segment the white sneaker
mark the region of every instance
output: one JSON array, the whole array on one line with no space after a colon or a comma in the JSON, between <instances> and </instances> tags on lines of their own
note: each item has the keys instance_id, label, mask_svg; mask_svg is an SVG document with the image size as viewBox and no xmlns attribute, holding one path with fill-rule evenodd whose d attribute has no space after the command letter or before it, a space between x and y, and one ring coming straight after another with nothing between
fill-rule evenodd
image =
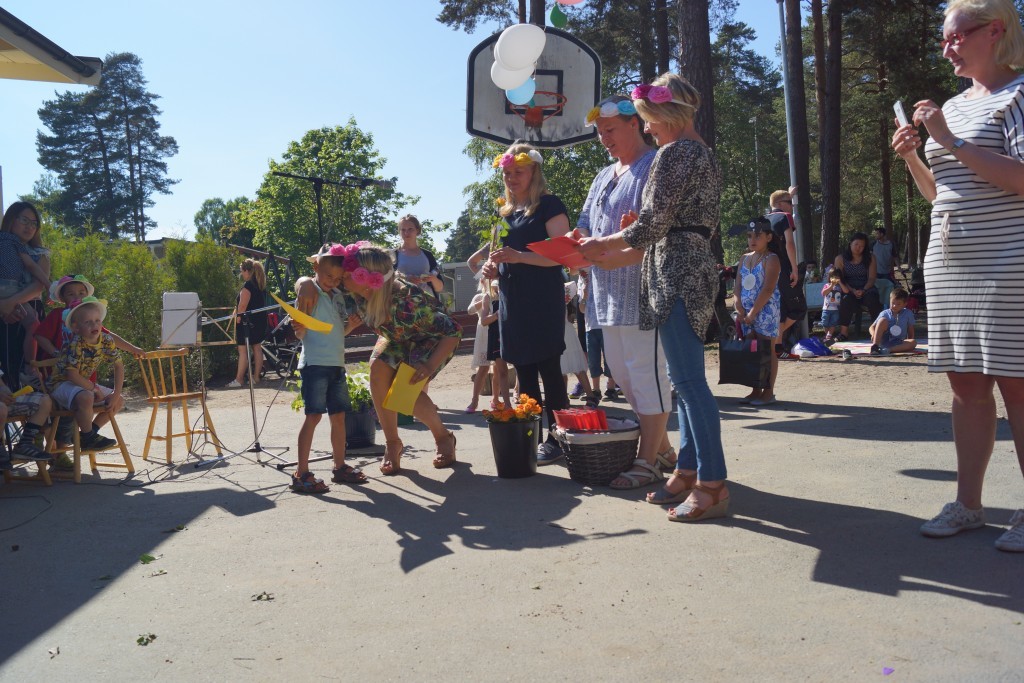
<instances>
[{"instance_id":1,"label":"white sneaker","mask_svg":"<svg viewBox=\"0 0 1024 683\"><path fill-rule=\"evenodd\" d=\"M1012 516L1009 522L1011 527L995 541L995 547L1000 550L1011 552L1024 552L1024 509L1018 509Z\"/></svg>"},{"instance_id":2,"label":"white sneaker","mask_svg":"<svg viewBox=\"0 0 1024 683\"><path fill-rule=\"evenodd\" d=\"M970 510L957 501L945 505L937 516L920 526L921 533L928 537L946 537L954 535L964 530L976 529L985 525L983 508L975 510Z\"/></svg>"},{"instance_id":3,"label":"white sneaker","mask_svg":"<svg viewBox=\"0 0 1024 683\"><path fill-rule=\"evenodd\" d=\"M227 384L226 387L229 388L239 388L243 386L241 383L236 380L233 380Z\"/></svg>"}]
</instances>

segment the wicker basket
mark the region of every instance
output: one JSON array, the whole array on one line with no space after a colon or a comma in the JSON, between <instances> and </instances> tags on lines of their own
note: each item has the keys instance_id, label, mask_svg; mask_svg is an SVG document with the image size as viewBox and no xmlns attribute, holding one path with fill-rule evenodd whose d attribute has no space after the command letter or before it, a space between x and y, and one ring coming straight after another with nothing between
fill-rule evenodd
<instances>
[{"instance_id":1,"label":"wicker basket","mask_svg":"<svg viewBox=\"0 0 1024 683\"><path fill-rule=\"evenodd\" d=\"M568 430L556 427L553 433L563 448L571 479L587 485L607 485L621 473L627 470L637 456L637 450L640 434L639 425L633 421L608 419L610 430L602 431L590 431Z\"/></svg>"}]
</instances>

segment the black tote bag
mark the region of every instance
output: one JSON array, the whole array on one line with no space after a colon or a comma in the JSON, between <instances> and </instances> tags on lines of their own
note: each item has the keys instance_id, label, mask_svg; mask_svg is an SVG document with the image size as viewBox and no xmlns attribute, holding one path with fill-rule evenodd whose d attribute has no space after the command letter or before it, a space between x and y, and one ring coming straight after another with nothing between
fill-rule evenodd
<instances>
[{"instance_id":1,"label":"black tote bag","mask_svg":"<svg viewBox=\"0 0 1024 683\"><path fill-rule=\"evenodd\" d=\"M719 344L719 384L737 384L757 389L767 388L769 382L771 366L772 343L757 339L746 339L741 337L737 326L736 337L721 337Z\"/></svg>"}]
</instances>

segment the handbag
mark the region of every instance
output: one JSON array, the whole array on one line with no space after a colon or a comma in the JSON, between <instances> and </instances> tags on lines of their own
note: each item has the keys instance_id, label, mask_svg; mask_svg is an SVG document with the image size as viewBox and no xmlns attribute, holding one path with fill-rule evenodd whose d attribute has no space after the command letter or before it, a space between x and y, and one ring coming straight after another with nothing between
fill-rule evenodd
<instances>
[{"instance_id":1,"label":"handbag","mask_svg":"<svg viewBox=\"0 0 1024 683\"><path fill-rule=\"evenodd\" d=\"M719 342L719 384L737 384L757 389L767 388L770 378L772 345L756 338L747 339L743 337L737 320L735 337L727 335L722 337Z\"/></svg>"}]
</instances>

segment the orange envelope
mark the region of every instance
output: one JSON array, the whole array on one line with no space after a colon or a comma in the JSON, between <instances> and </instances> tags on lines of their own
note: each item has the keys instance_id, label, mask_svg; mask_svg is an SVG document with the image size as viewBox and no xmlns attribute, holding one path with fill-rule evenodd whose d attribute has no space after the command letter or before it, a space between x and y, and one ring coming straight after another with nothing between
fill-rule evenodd
<instances>
[{"instance_id":1,"label":"orange envelope","mask_svg":"<svg viewBox=\"0 0 1024 683\"><path fill-rule=\"evenodd\" d=\"M403 362L399 367L396 375L383 403L384 408L407 415L413 415L413 408L423 387L429 378L424 379L416 383L411 383L411 379L415 372L413 367Z\"/></svg>"},{"instance_id":2,"label":"orange envelope","mask_svg":"<svg viewBox=\"0 0 1024 683\"><path fill-rule=\"evenodd\" d=\"M593 265L582 256L577 250L578 242L567 235L556 237L528 244L527 248L536 253L572 269L587 267Z\"/></svg>"}]
</instances>

